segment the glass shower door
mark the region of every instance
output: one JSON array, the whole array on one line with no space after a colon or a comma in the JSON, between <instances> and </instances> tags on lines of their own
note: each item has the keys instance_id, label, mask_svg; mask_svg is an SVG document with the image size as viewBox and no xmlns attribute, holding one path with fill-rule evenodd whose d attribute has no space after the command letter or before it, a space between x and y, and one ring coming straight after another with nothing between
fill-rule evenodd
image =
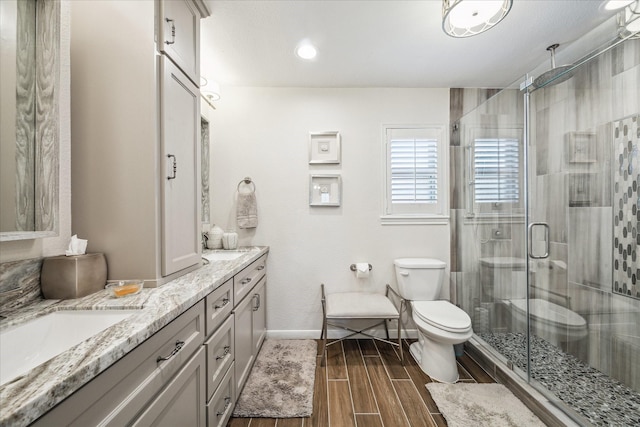
<instances>
[{"instance_id":1,"label":"glass shower door","mask_svg":"<svg viewBox=\"0 0 640 427\"><path fill-rule=\"evenodd\" d=\"M640 346L638 327L640 323L640 295L637 291L638 263L638 170L638 93L640 70L640 39L620 42L593 55L565 75L540 85L524 96L528 122L527 227L529 280L527 309L529 330L530 383L552 401L583 423L598 425L634 425L638 420L633 418L640 409L640 361L637 350Z\"/></svg>"}]
</instances>

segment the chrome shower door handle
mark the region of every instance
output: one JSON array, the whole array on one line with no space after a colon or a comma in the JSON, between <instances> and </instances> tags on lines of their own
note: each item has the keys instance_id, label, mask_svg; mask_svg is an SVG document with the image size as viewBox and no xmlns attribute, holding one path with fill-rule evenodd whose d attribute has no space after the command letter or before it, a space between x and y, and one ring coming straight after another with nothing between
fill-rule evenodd
<instances>
[{"instance_id":1,"label":"chrome shower door handle","mask_svg":"<svg viewBox=\"0 0 640 427\"><path fill-rule=\"evenodd\" d=\"M549 238L550 234L549 225L544 222L531 222L528 227L528 254L530 258L535 259L543 259L549 257L549 249L550 245ZM533 236L535 227L543 227L544 231L545 252L541 255L535 255L533 247Z\"/></svg>"}]
</instances>

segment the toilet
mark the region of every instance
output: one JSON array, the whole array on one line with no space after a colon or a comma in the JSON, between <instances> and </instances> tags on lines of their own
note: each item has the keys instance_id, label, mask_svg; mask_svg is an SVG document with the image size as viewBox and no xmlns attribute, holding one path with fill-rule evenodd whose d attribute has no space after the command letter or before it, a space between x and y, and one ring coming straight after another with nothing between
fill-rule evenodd
<instances>
[{"instance_id":1,"label":"toilet","mask_svg":"<svg viewBox=\"0 0 640 427\"><path fill-rule=\"evenodd\" d=\"M410 352L423 371L433 379L445 383L455 383L459 378L453 345L467 341L473 334L470 317L465 312L448 301L438 299L443 283L446 263L440 260L425 258L404 258L394 260L399 292L404 299L409 301L412 317L418 331L418 342L413 343L410 347Z\"/></svg>"}]
</instances>

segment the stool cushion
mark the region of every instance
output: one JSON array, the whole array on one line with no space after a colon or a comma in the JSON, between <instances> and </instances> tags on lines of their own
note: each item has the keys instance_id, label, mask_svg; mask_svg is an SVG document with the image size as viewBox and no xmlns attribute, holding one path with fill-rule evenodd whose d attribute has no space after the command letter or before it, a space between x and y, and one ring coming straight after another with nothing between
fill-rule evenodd
<instances>
[{"instance_id":1,"label":"stool cushion","mask_svg":"<svg viewBox=\"0 0 640 427\"><path fill-rule=\"evenodd\" d=\"M390 319L399 317L398 311L391 301L383 294L356 292L346 292L342 293L334 293L326 295L326 318L344 319L349 318L371 318Z\"/></svg>"}]
</instances>

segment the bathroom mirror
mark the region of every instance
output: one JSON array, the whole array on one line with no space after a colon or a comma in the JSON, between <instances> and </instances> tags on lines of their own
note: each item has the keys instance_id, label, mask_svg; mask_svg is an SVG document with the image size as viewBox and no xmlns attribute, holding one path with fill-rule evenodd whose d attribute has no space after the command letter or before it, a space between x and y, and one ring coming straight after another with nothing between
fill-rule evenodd
<instances>
[{"instance_id":1,"label":"bathroom mirror","mask_svg":"<svg viewBox=\"0 0 640 427\"><path fill-rule=\"evenodd\" d=\"M58 100L59 80L60 4L57 0L1 0L0 5L0 60L2 67L0 78L0 184L0 241L32 239L57 235L58 226L59 126Z\"/></svg>"}]
</instances>

